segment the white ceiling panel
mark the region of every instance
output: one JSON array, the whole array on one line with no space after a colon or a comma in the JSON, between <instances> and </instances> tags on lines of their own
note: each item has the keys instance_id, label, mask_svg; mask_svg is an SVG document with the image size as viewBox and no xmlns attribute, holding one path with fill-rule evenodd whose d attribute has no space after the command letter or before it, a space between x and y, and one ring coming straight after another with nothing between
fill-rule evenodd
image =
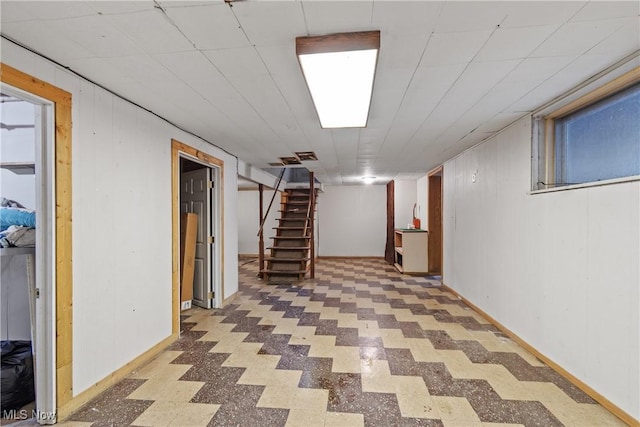
<instances>
[{"instance_id":1,"label":"white ceiling panel","mask_svg":"<svg viewBox=\"0 0 640 427\"><path fill-rule=\"evenodd\" d=\"M340 32L349 32L371 30L375 29L372 24L373 0L341 1L329 1L303 0L302 4L308 35L312 36L328 34Z\"/></svg>"},{"instance_id":2,"label":"white ceiling panel","mask_svg":"<svg viewBox=\"0 0 640 427\"><path fill-rule=\"evenodd\" d=\"M596 21L615 18L621 18L640 14L640 2L636 1L590 1L577 13L571 18L571 22L590 21Z\"/></svg>"},{"instance_id":3,"label":"white ceiling panel","mask_svg":"<svg viewBox=\"0 0 640 427\"><path fill-rule=\"evenodd\" d=\"M637 50L640 49L640 24L639 26L640 17L635 17L628 20L629 22L587 52L591 54L616 55L621 57L628 55Z\"/></svg>"},{"instance_id":4,"label":"white ceiling panel","mask_svg":"<svg viewBox=\"0 0 640 427\"><path fill-rule=\"evenodd\" d=\"M204 6L167 8L166 13L197 49L203 50L248 47L250 44L228 5L224 3L217 2Z\"/></svg>"},{"instance_id":5,"label":"white ceiling panel","mask_svg":"<svg viewBox=\"0 0 640 427\"><path fill-rule=\"evenodd\" d=\"M0 4L0 9L3 24L13 22L40 20L52 20L93 15L97 14L90 3L73 1L3 1Z\"/></svg>"},{"instance_id":6,"label":"white ceiling panel","mask_svg":"<svg viewBox=\"0 0 640 427\"><path fill-rule=\"evenodd\" d=\"M282 45L290 45L295 46L295 37L307 35L301 2L279 2L260 2L253 4L240 2L234 3L232 10L248 37L251 44L257 46Z\"/></svg>"},{"instance_id":7,"label":"white ceiling panel","mask_svg":"<svg viewBox=\"0 0 640 427\"><path fill-rule=\"evenodd\" d=\"M60 25L55 21L28 21L22 22L2 23L2 33L16 40L27 46L33 46L39 44L42 38L57 31ZM60 37L56 44L48 44L39 51L45 55L52 58L56 58L61 61L67 61L82 58L87 58L95 56L93 51L81 45L72 38Z\"/></svg>"},{"instance_id":8,"label":"white ceiling panel","mask_svg":"<svg viewBox=\"0 0 640 427\"><path fill-rule=\"evenodd\" d=\"M430 118L432 120L444 123L451 123L455 121L484 96L501 80L521 62L520 60L512 60L508 61L484 62L474 62L469 65L444 98Z\"/></svg>"},{"instance_id":9,"label":"white ceiling panel","mask_svg":"<svg viewBox=\"0 0 640 427\"><path fill-rule=\"evenodd\" d=\"M492 30L502 23L507 16L507 12L503 2L454 1L445 3L435 28L435 32L462 32L486 30Z\"/></svg>"},{"instance_id":10,"label":"white ceiling panel","mask_svg":"<svg viewBox=\"0 0 640 427\"><path fill-rule=\"evenodd\" d=\"M501 25L501 28L506 28L536 26L558 24L563 24L567 22L579 11L586 5L587 1L519 1L515 2L501 2L507 12L507 16Z\"/></svg>"},{"instance_id":11,"label":"white ceiling panel","mask_svg":"<svg viewBox=\"0 0 640 427\"><path fill-rule=\"evenodd\" d=\"M494 30L447 33L436 33L432 34L428 41L421 64L428 67L452 65L470 62L478 53L488 40Z\"/></svg>"},{"instance_id":12,"label":"white ceiling panel","mask_svg":"<svg viewBox=\"0 0 640 427\"><path fill-rule=\"evenodd\" d=\"M198 0L194 1L184 0L162 0L157 2L165 8L172 8L191 7L207 5L216 4L220 4L224 3L224 0Z\"/></svg>"},{"instance_id":13,"label":"white ceiling panel","mask_svg":"<svg viewBox=\"0 0 640 427\"><path fill-rule=\"evenodd\" d=\"M111 14L124 14L152 10L157 6L153 1L145 0L141 0L139 1L92 1L87 3L97 12L106 15ZM81 2L73 1L73 3L79 3Z\"/></svg>"},{"instance_id":14,"label":"white ceiling panel","mask_svg":"<svg viewBox=\"0 0 640 427\"><path fill-rule=\"evenodd\" d=\"M360 175L371 174L387 179L423 173L507 125L640 48L638 2L532 1L296 1L286 2L250 1L226 3L222 0L170 1L93 1L70 2L0 1L2 34L39 52L197 135L239 156L243 161L261 168L294 151L315 151L320 160L306 164L328 183L361 183ZM380 29L381 47L367 129L322 130L295 55L295 36ZM3 57L28 72L34 68L14 53L20 50L3 37Z\"/></svg>"},{"instance_id":15,"label":"white ceiling panel","mask_svg":"<svg viewBox=\"0 0 640 427\"><path fill-rule=\"evenodd\" d=\"M135 44L143 49L147 53L154 54L158 53L177 52L192 50L193 46L189 40L178 30L160 9L156 8L148 11L138 12L106 16L118 30L119 29L131 39Z\"/></svg>"},{"instance_id":16,"label":"white ceiling panel","mask_svg":"<svg viewBox=\"0 0 640 427\"><path fill-rule=\"evenodd\" d=\"M559 28L559 25L545 25L547 26L512 28L500 28L493 32L490 38L475 58L476 61L496 61L527 57L530 53L550 36L554 32Z\"/></svg>"},{"instance_id":17,"label":"white ceiling panel","mask_svg":"<svg viewBox=\"0 0 640 427\"><path fill-rule=\"evenodd\" d=\"M579 55L584 53L619 29L625 24L624 20L618 19L613 20L577 22L564 25L530 55L534 57L548 56Z\"/></svg>"},{"instance_id":18,"label":"white ceiling panel","mask_svg":"<svg viewBox=\"0 0 640 427\"><path fill-rule=\"evenodd\" d=\"M427 35L432 32L445 2L433 1L374 1L372 23L375 27L388 29L385 33L385 37L395 34L404 36L409 35L416 35L418 36ZM406 37L402 37L403 40L410 41Z\"/></svg>"}]
</instances>

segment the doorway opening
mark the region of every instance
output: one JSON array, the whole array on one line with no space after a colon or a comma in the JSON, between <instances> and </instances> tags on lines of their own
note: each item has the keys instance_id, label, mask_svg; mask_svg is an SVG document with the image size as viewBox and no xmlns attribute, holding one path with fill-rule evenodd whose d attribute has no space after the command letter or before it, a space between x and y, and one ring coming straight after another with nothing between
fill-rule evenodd
<instances>
[{"instance_id":1,"label":"doorway opening","mask_svg":"<svg viewBox=\"0 0 640 427\"><path fill-rule=\"evenodd\" d=\"M55 271L55 211L54 174L53 103L11 86L3 84L0 94L0 114L1 132L0 155L2 222L1 233L2 278L1 339L3 343L3 355L19 363L13 366L2 367L3 387L8 386L13 391L2 390L3 418L17 413L17 418L34 418L43 425L56 421L56 394L55 335L56 331L55 306L56 302ZM8 384L15 375L15 385Z\"/></svg>"},{"instance_id":2,"label":"doorway opening","mask_svg":"<svg viewBox=\"0 0 640 427\"><path fill-rule=\"evenodd\" d=\"M221 307L224 299L223 282L223 205L223 161L173 139L172 143L173 209L173 303L174 310L173 323L173 332L178 333L180 326L179 310L188 309L192 305L208 309ZM193 243L184 241L192 247L192 261L183 268L193 268L192 280L186 275L188 283L181 284L183 276L181 268L183 251L181 245L181 231L188 220L186 214L192 214L196 225ZM191 300L183 301L181 295L189 295ZM186 293L181 292L181 286L189 287Z\"/></svg>"},{"instance_id":3,"label":"doorway opening","mask_svg":"<svg viewBox=\"0 0 640 427\"><path fill-rule=\"evenodd\" d=\"M441 275L443 270L443 227L442 194L442 184L443 166L438 167L428 173L428 224L429 228L428 247L428 262L430 274Z\"/></svg>"}]
</instances>

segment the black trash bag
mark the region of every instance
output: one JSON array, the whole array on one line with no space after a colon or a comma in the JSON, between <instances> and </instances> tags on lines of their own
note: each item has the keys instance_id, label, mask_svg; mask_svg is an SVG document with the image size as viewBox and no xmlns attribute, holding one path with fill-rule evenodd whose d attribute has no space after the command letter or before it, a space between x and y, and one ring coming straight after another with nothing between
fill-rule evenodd
<instances>
[{"instance_id":1,"label":"black trash bag","mask_svg":"<svg viewBox=\"0 0 640 427\"><path fill-rule=\"evenodd\" d=\"M31 345L31 341L0 341L1 359L0 388L0 405L1 411L17 410L29 403L35 401L35 393L33 363Z\"/></svg>"}]
</instances>

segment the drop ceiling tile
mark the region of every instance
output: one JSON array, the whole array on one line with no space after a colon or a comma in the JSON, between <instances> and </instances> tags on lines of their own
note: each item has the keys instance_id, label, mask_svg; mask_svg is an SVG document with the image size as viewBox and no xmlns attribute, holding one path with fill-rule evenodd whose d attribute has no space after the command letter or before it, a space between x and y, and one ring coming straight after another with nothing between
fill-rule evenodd
<instances>
[{"instance_id":1,"label":"drop ceiling tile","mask_svg":"<svg viewBox=\"0 0 640 427\"><path fill-rule=\"evenodd\" d=\"M547 26L512 28L500 28L496 30L475 57L475 61L495 61L520 58L525 58L537 47L543 42L555 31L560 27L557 25L545 25Z\"/></svg>"},{"instance_id":2,"label":"drop ceiling tile","mask_svg":"<svg viewBox=\"0 0 640 427\"><path fill-rule=\"evenodd\" d=\"M352 32L378 29L372 25L373 0L336 2L332 1L327 2L311 0L303 0L302 5L304 12L305 21L310 36L321 35L342 32Z\"/></svg>"},{"instance_id":3,"label":"drop ceiling tile","mask_svg":"<svg viewBox=\"0 0 640 427\"><path fill-rule=\"evenodd\" d=\"M252 45L258 46L281 45L295 45L295 37L306 35L306 27L301 3L297 2L266 2L248 3L238 2L234 4L233 11Z\"/></svg>"},{"instance_id":4,"label":"drop ceiling tile","mask_svg":"<svg viewBox=\"0 0 640 427\"><path fill-rule=\"evenodd\" d=\"M615 19L617 20L597 21L591 21L570 23L563 26L534 51L531 55L533 57L550 56L577 55L583 54L620 28L625 24L624 20Z\"/></svg>"},{"instance_id":5,"label":"drop ceiling tile","mask_svg":"<svg viewBox=\"0 0 640 427\"><path fill-rule=\"evenodd\" d=\"M501 25L501 28L506 28L536 26L559 24L564 24L582 8L588 2L584 1L517 1L515 2L502 2L507 12L507 16Z\"/></svg>"},{"instance_id":6,"label":"drop ceiling tile","mask_svg":"<svg viewBox=\"0 0 640 427\"><path fill-rule=\"evenodd\" d=\"M578 56L575 55L571 56L558 56L548 57L528 58L524 60L499 83L503 84L522 85L529 86L534 85L534 87L546 80L575 60Z\"/></svg>"},{"instance_id":7,"label":"drop ceiling tile","mask_svg":"<svg viewBox=\"0 0 640 427\"><path fill-rule=\"evenodd\" d=\"M151 54L186 51L195 49L191 43L170 21L160 9L155 9L148 11L107 16L112 25L117 28L125 34L138 46L146 52Z\"/></svg>"},{"instance_id":8,"label":"drop ceiling tile","mask_svg":"<svg viewBox=\"0 0 640 427\"><path fill-rule=\"evenodd\" d=\"M528 96L511 105L506 112L532 111L540 107L546 103L568 91L609 66L614 62L609 55L594 55L581 56L557 73L545 81L528 94Z\"/></svg>"},{"instance_id":9,"label":"drop ceiling tile","mask_svg":"<svg viewBox=\"0 0 640 427\"><path fill-rule=\"evenodd\" d=\"M157 5L152 1L145 0L143 1L90 1L84 2L100 14L122 14L153 10ZM76 1L75 4L81 3Z\"/></svg>"},{"instance_id":10,"label":"drop ceiling tile","mask_svg":"<svg viewBox=\"0 0 640 427\"><path fill-rule=\"evenodd\" d=\"M620 57L626 56L639 49L640 49L640 17L630 18L627 23L614 33L605 39L588 52L590 54L599 54L616 55Z\"/></svg>"},{"instance_id":11,"label":"drop ceiling tile","mask_svg":"<svg viewBox=\"0 0 640 427\"><path fill-rule=\"evenodd\" d=\"M640 13L640 2L636 1L590 1L569 21L574 22L600 20L615 18L630 17L637 17Z\"/></svg>"},{"instance_id":12,"label":"drop ceiling tile","mask_svg":"<svg viewBox=\"0 0 640 427\"><path fill-rule=\"evenodd\" d=\"M491 35L493 30L476 31L447 33L434 33L429 39L421 62L421 66L433 67L438 66L452 65L470 62L476 55L487 41Z\"/></svg>"},{"instance_id":13,"label":"drop ceiling tile","mask_svg":"<svg viewBox=\"0 0 640 427\"><path fill-rule=\"evenodd\" d=\"M181 52L151 55L156 60L177 77L186 82L193 81L201 81L211 79L211 83L218 83L215 77L212 80L212 75L221 75L204 54L198 51L191 51L189 52Z\"/></svg>"},{"instance_id":14,"label":"drop ceiling tile","mask_svg":"<svg viewBox=\"0 0 640 427\"><path fill-rule=\"evenodd\" d=\"M372 24L377 28L386 28L384 40L387 36L398 34L404 35L427 36L433 29L444 3L437 1L403 1L399 2L389 1L375 1L373 4L373 11Z\"/></svg>"},{"instance_id":15,"label":"drop ceiling tile","mask_svg":"<svg viewBox=\"0 0 640 427\"><path fill-rule=\"evenodd\" d=\"M215 4L223 4L225 0L200 0L196 1L182 0L170 0L166 1L162 0L158 2L165 8L171 8L186 7L201 6Z\"/></svg>"},{"instance_id":16,"label":"drop ceiling tile","mask_svg":"<svg viewBox=\"0 0 640 427\"><path fill-rule=\"evenodd\" d=\"M26 22L14 22L2 24L2 32L13 39L18 40L23 44L29 46L35 46L40 44L39 42L53 32L58 30L60 26L57 22L47 21L30 21ZM40 52L47 57L54 58L59 61L66 61L74 59L87 58L95 56L95 49L90 49L81 45L72 37L65 37L62 35L53 43L46 44L40 48Z\"/></svg>"},{"instance_id":17,"label":"drop ceiling tile","mask_svg":"<svg viewBox=\"0 0 640 427\"><path fill-rule=\"evenodd\" d=\"M65 40L72 40L90 53L86 57L114 57L141 54L143 53L142 49L132 40L120 31L112 26L108 17L97 15L92 16L51 21L47 22L51 34L56 34L56 40L60 39ZM43 47L48 49L49 43L44 43ZM76 52L78 55L82 52Z\"/></svg>"},{"instance_id":18,"label":"drop ceiling tile","mask_svg":"<svg viewBox=\"0 0 640 427\"><path fill-rule=\"evenodd\" d=\"M512 60L508 61L486 62L475 62L470 64L453 86L431 116L432 119L450 123L453 122L485 95L499 82L515 68L522 61L518 60Z\"/></svg>"},{"instance_id":19,"label":"drop ceiling tile","mask_svg":"<svg viewBox=\"0 0 640 427\"><path fill-rule=\"evenodd\" d=\"M2 24L13 22L40 20L52 20L93 15L97 14L88 3L73 1L58 1L54 2L40 1L6 1L4 0L0 3L1 19Z\"/></svg>"},{"instance_id":20,"label":"drop ceiling tile","mask_svg":"<svg viewBox=\"0 0 640 427\"><path fill-rule=\"evenodd\" d=\"M503 2L485 2L463 1L454 1L445 3L435 28L436 33L447 32L475 31L486 30L492 30L504 20L507 15Z\"/></svg>"},{"instance_id":21,"label":"drop ceiling tile","mask_svg":"<svg viewBox=\"0 0 640 427\"><path fill-rule=\"evenodd\" d=\"M467 64L456 64L456 65L429 67L422 67L417 70L409 86L403 102L411 106L421 103L428 104L435 104L439 102L461 76L467 67Z\"/></svg>"},{"instance_id":22,"label":"drop ceiling tile","mask_svg":"<svg viewBox=\"0 0 640 427\"><path fill-rule=\"evenodd\" d=\"M476 132L481 133L487 133L496 132L500 131L511 124L523 117L524 113L500 113L492 118L488 121L477 128Z\"/></svg>"},{"instance_id":23,"label":"drop ceiling tile","mask_svg":"<svg viewBox=\"0 0 640 427\"><path fill-rule=\"evenodd\" d=\"M231 9L226 3L216 3L203 6L167 8L166 13L197 49L204 50L246 47L250 44L238 23Z\"/></svg>"}]
</instances>

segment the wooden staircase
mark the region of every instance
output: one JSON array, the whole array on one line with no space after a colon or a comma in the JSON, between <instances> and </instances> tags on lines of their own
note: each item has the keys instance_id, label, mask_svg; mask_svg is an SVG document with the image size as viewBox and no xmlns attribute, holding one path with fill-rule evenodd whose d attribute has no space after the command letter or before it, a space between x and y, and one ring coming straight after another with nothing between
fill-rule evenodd
<instances>
[{"instance_id":1,"label":"wooden staircase","mask_svg":"<svg viewBox=\"0 0 640 427\"><path fill-rule=\"evenodd\" d=\"M282 196L279 222L279 226L273 227L276 231L276 235L272 238L274 244L266 249L271 251L270 256L265 257L266 268L260 270L261 276L270 283L294 282L304 280L307 272L311 271L313 277L314 244L313 225L315 214L317 190L313 189L287 189Z\"/></svg>"}]
</instances>

